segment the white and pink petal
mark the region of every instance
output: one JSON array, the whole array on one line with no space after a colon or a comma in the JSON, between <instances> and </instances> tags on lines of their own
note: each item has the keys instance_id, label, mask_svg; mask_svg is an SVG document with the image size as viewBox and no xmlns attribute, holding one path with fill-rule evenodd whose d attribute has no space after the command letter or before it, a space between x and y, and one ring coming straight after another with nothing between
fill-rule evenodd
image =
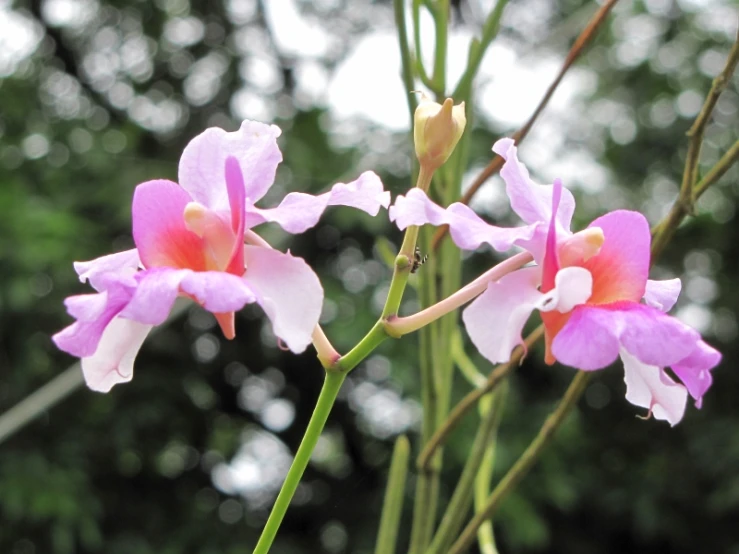
<instances>
[{"instance_id":1,"label":"white and pink petal","mask_svg":"<svg viewBox=\"0 0 739 554\"><path fill-rule=\"evenodd\" d=\"M669 312L675 304L681 291L681 280L677 278L666 280L647 280L645 292L643 298L646 304L656 308L664 312Z\"/></svg>"},{"instance_id":2,"label":"white and pink petal","mask_svg":"<svg viewBox=\"0 0 739 554\"><path fill-rule=\"evenodd\" d=\"M275 222L288 232L295 234L301 233L316 225L327 207L341 205L359 209L373 216L377 215L381 207L387 208L390 202L390 193L384 190L382 183L377 175L372 172L365 172L356 180L346 184L342 183L335 184L329 192L316 196L305 193L295 192L288 194L277 207L265 209L249 206L246 215L246 227L250 228L265 222Z\"/></svg>"},{"instance_id":3,"label":"white and pink petal","mask_svg":"<svg viewBox=\"0 0 739 554\"><path fill-rule=\"evenodd\" d=\"M517 148L513 139L504 138L497 141L493 147L493 151L503 157L505 162L501 169L500 173L506 184L506 191L509 197L513 211L517 213L525 223L532 224L543 222L547 225L552 217L552 205L553 185L540 185L533 182L526 167L517 158ZM569 190L563 189L561 203L556 215L558 232L565 236L570 233L570 226L575 207L575 199Z\"/></svg>"},{"instance_id":4,"label":"white and pink petal","mask_svg":"<svg viewBox=\"0 0 739 554\"><path fill-rule=\"evenodd\" d=\"M667 421L673 426L681 420L684 414L687 400L688 392L684 386L672 380L661 367L646 364L642 362L623 349L621 356L624 366L626 388L626 400L637 406L647 409L656 419Z\"/></svg>"},{"instance_id":5,"label":"white and pink petal","mask_svg":"<svg viewBox=\"0 0 739 554\"><path fill-rule=\"evenodd\" d=\"M74 268L78 275L81 282L89 281L92 286L97 290L102 290L104 284L100 282L100 277L104 275L113 274L117 276L133 276L141 264L137 249L128 250L100 257L93 260L82 262L74 262Z\"/></svg>"},{"instance_id":6,"label":"white and pink petal","mask_svg":"<svg viewBox=\"0 0 739 554\"><path fill-rule=\"evenodd\" d=\"M244 250L247 269L244 278L271 322L274 334L283 341L295 353L303 352L312 341L312 334L320 316L323 303L323 290L317 276L303 259L274 250L256 246L245 246Z\"/></svg>"},{"instance_id":7,"label":"white and pink petal","mask_svg":"<svg viewBox=\"0 0 739 554\"><path fill-rule=\"evenodd\" d=\"M85 382L90 389L100 392L108 392L116 384L131 381L133 374L133 366L136 356L152 326L115 316L110 322L105 329L94 353L81 358L81 366Z\"/></svg>"},{"instance_id":8,"label":"white and pink petal","mask_svg":"<svg viewBox=\"0 0 739 554\"><path fill-rule=\"evenodd\" d=\"M534 235L537 225L512 228L503 228L488 224L467 206L461 203L455 203L444 209L432 201L421 189L413 188L405 196L399 195L394 204L390 208L389 217L402 230L411 225L419 225L429 224L437 226L448 225L452 239L461 249L474 250L484 243L490 244L496 251L507 251L513 246L528 242Z\"/></svg>"},{"instance_id":9,"label":"white and pink petal","mask_svg":"<svg viewBox=\"0 0 739 554\"><path fill-rule=\"evenodd\" d=\"M544 295L538 291L540 280L540 267L529 267L510 273L496 282L491 282L485 291L472 302L462 313L462 318L471 340L481 354L493 363L503 363L508 361L514 348L524 343L521 334L526 322L532 313L545 299Z\"/></svg>"},{"instance_id":10,"label":"white and pink petal","mask_svg":"<svg viewBox=\"0 0 739 554\"><path fill-rule=\"evenodd\" d=\"M191 140L184 150L179 163L178 180L182 187L191 195L194 200L215 211L225 211L230 209L225 177L225 162L230 155L237 160L244 176L245 195L251 205L262 198L274 182L277 166L282 160L282 155L277 144L277 138L282 134L278 127L257 122L245 120L238 131L228 132L219 128L210 128Z\"/></svg>"}]
</instances>

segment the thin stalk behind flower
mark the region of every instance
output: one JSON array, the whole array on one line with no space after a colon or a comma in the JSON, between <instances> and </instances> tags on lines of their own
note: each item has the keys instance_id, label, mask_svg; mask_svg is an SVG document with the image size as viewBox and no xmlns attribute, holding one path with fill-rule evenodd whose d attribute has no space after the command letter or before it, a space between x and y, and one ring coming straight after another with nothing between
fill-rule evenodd
<instances>
[{"instance_id":1,"label":"thin stalk behind flower","mask_svg":"<svg viewBox=\"0 0 739 554\"><path fill-rule=\"evenodd\" d=\"M391 336L398 337L417 330L425 326L473 299L484 291L490 282L496 281L505 275L531 262L533 258L530 253L524 252L515 255L494 267L464 287L443 300L413 315L404 317L390 316L385 324L385 329Z\"/></svg>"}]
</instances>

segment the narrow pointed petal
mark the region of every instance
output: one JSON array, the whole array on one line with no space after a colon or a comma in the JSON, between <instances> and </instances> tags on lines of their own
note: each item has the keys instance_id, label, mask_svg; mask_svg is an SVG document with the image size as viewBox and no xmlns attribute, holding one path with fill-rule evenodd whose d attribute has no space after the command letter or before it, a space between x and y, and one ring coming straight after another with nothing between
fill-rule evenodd
<instances>
[{"instance_id":1,"label":"narrow pointed petal","mask_svg":"<svg viewBox=\"0 0 739 554\"><path fill-rule=\"evenodd\" d=\"M256 301L260 304L271 321L274 333L295 353L301 353L311 342L311 337L319 318L323 302L323 290L316 275L303 259L269 249L255 246L245 246L245 258L247 269L244 278L256 296Z\"/></svg>"},{"instance_id":2,"label":"narrow pointed petal","mask_svg":"<svg viewBox=\"0 0 739 554\"><path fill-rule=\"evenodd\" d=\"M155 180L138 185L135 190L132 207L133 236L142 262L146 268L164 267L206 270L204 241L186 227L183 215L186 207L192 200L189 194L175 183L164 180Z\"/></svg>"},{"instance_id":3,"label":"narrow pointed petal","mask_svg":"<svg viewBox=\"0 0 739 554\"><path fill-rule=\"evenodd\" d=\"M247 227L251 228L265 222L276 222L289 233L298 234L316 225L327 206L340 205L352 207L361 210L373 216L377 215L381 207L388 207L390 200L390 193L384 190L381 181L377 175L371 172L364 172L358 179L347 184L341 183L335 184L329 192L316 196L304 193L295 192L288 194L276 208L264 209L253 207L248 208L247 215Z\"/></svg>"},{"instance_id":4,"label":"narrow pointed petal","mask_svg":"<svg viewBox=\"0 0 739 554\"><path fill-rule=\"evenodd\" d=\"M461 249L474 250L484 243L490 244L496 251L507 251L512 247L532 238L536 230L536 225L514 228L503 228L490 225L483 220L466 205L457 202L445 209L432 202L422 190L415 188L409 191L405 196L399 195L389 212L390 219L402 230L411 225L431 224L436 226L449 225L450 234L453 240Z\"/></svg>"},{"instance_id":5,"label":"narrow pointed petal","mask_svg":"<svg viewBox=\"0 0 739 554\"><path fill-rule=\"evenodd\" d=\"M81 358L81 365L84 378L87 385L90 389L100 392L108 392L116 384L131 381L133 374L133 366L136 356L152 326L134 321L116 317L107 326L94 354Z\"/></svg>"},{"instance_id":6,"label":"narrow pointed petal","mask_svg":"<svg viewBox=\"0 0 739 554\"><path fill-rule=\"evenodd\" d=\"M225 161L230 156L238 160L244 179L245 194L251 204L263 197L274 181L277 167L282 160L282 155L277 145L276 138L282 133L278 127L247 120L242 123L239 131L227 132L219 128L210 128L193 139L185 148L179 163L178 180L182 187L189 192L193 199L214 211L229 211L229 201L225 179Z\"/></svg>"},{"instance_id":7,"label":"narrow pointed petal","mask_svg":"<svg viewBox=\"0 0 739 554\"><path fill-rule=\"evenodd\" d=\"M617 210L595 219L588 228L600 228L604 235L604 241L598 253L581 265L592 273L594 279L592 304L605 304L618 301L627 301L640 302L645 294L650 262L650 249L651 237L648 223L643 215L633 211Z\"/></svg>"},{"instance_id":8,"label":"narrow pointed petal","mask_svg":"<svg viewBox=\"0 0 739 554\"><path fill-rule=\"evenodd\" d=\"M721 354L716 350L701 340L697 344L693 351L687 357L672 365L672 369L677 376L686 386L690 394L695 400L695 404L697 408L701 408L703 396L711 386L712 382L711 370L721 361Z\"/></svg>"},{"instance_id":9,"label":"narrow pointed petal","mask_svg":"<svg viewBox=\"0 0 739 554\"><path fill-rule=\"evenodd\" d=\"M542 292L547 292L555 286L555 279L560 267L558 255L557 232L556 217L560 203L563 189L561 182L556 180L553 187L551 213L551 217L548 223L549 225L546 240L545 254L542 265L542 281L541 288Z\"/></svg>"},{"instance_id":10,"label":"narrow pointed petal","mask_svg":"<svg viewBox=\"0 0 739 554\"><path fill-rule=\"evenodd\" d=\"M673 426L681 420L684 414L687 400L687 391L684 386L675 382L659 367L645 364L627 352L622 351L621 356L624 364L625 378L627 389L626 398L630 403L647 409L656 419L667 421Z\"/></svg>"},{"instance_id":11,"label":"narrow pointed petal","mask_svg":"<svg viewBox=\"0 0 739 554\"><path fill-rule=\"evenodd\" d=\"M576 307L565 325L552 341L552 353L561 363L584 370L595 370L607 366L618 357L619 349L623 348L643 363L660 367L669 366L683 359L692 352L701 337L695 330L654 308L633 302L620 302L604 306L581 305Z\"/></svg>"},{"instance_id":12,"label":"narrow pointed petal","mask_svg":"<svg viewBox=\"0 0 739 554\"><path fill-rule=\"evenodd\" d=\"M681 280L678 278L667 280L648 280L646 284L646 289L644 295L644 299L647 304L656 308L664 312L669 312L676 302L681 291Z\"/></svg>"},{"instance_id":13,"label":"narrow pointed petal","mask_svg":"<svg viewBox=\"0 0 739 554\"><path fill-rule=\"evenodd\" d=\"M244 270L243 250L245 227L245 202L246 202L244 181L242 172L237 160L233 157L229 156L226 160L226 165L225 170L226 176L227 190L231 215L231 224L234 235L234 240L230 260L227 266L226 270L230 273L241 276Z\"/></svg>"},{"instance_id":14,"label":"narrow pointed petal","mask_svg":"<svg viewBox=\"0 0 739 554\"><path fill-rule=\"evenodd\" d=\"M89 281L92 286L97 290L101 290L99 287L100 283L98 277L108 273L128 275L133 275L139 267L140 263L138 252L136 249L129 250L100 257L90 261L80 262L74 262L74 268L78 275L81 282Z\"/></svg>"},{"instance_id":15,"label":"narrow pointed petal","mask_svg":"<svg viewBox=\"0 0 739 554\"><path fill-rule=\"evenodd\" d=\"M510 273L498 281L490 283L487 289L463 311L462 318L471 340L483 356L493 363L503 363L509 361L512 350L518 345L523 344L522 330L531 313L544 297L537 289L540 277L540 267L529 267Z\"/></svg>"},{"instance_id":16,"label":"narrow pointed petal","mask_svg":"<svg viewBox=\"0 0 739 554\"><path fill-rule=\"evenodd\" d=\"M518 160L517 149L513 140L509 138L499 139L494 145L492 150L506 160L500 172L506 184L506 191L511 202L512 209L528 224L533 224L539 222L549 222L552 216L552 201L553 187L548 185L539 185L533 182L526 167ZM575 201L571 192L563 188L561 204L556 216L557 223L563 234L568 234L575 207Z\"/></svg>"}]
</instances>

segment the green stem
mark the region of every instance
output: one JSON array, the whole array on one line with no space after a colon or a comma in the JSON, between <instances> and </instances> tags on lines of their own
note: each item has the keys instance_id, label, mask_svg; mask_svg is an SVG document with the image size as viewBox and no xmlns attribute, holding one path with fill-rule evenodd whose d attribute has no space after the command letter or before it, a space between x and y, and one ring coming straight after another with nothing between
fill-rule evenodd
<instances>
[{"instance_id":1,"label":"green stem","mask_svg":"<svg viewBox=\"0 0 739 554\"><path fill-rule=\"evenodd\" d=\"M483 417L458 483L448 504L438 530L426 554L446 554L450 545L461 527L472 503L473 493L477 475L499 421L498 411L490 409Z\"/></svg>"},{"instance_id":2,"label":"green stem","mask_svg":"<svg viewBox=\"0 0 739 554\"><path fill-rule=\"evenodd\" d=\"M472 390L459 402L429 440L425 441L425 445L416 462L419 469L426 468L436 449L443 445L453 429L457 426L467 412L487 393L495 389L510 372L518 366L525 353L525 349L517 348L512 354L510 361L495 368L488 377L487 381L483 387ZM526 350L530 347L543 336L544 332L543 324L542 324L525 339Z\"/></svg>"},{"instance_id":3,"label":"green stem","mask_svg":"<svg viewBox=\"0 0 739 554\"><path fill-rule=\"evenodd\" d=\"M437 96L437 101L443 101L446 87L446 64L449 8L449 0L440 0L434 11L435 27L435 51L434 68L432 80L433 86L433 90Z\"/></svg>"},{"instance_id":4,"label":"green stem","mask_svg":"<svg viewBox=\"0 0 739 554\"><path fill-rule=\"evenodd\" d=\"M407 437L403 435L396 440L393 452L383 505L380 526L374 554L395 554L398 531L402 514L402 509L410 450L410 444Z\"/></svg>"},{"instance_id":5,"label":"green stem","mask_svg":"<svg viewBox=\"0 0 739 554\"><path fill-rule=\"evenodd\" d=\"M400 49L402 66L401 71L402 78L406 89L406 96L408 103L410 114L412 119L418 103L415 94L411 91L415 90L412 63L412 58L408 40L407 29L404 6L404 0L394 0L394 12L396 25L398 32L398 40Z\"/></svg>"},{"instance_id":6,"label":"green stem","mask_svg":"<svg viewBox=\"0 0 739 554\"><path fill-rule=\"evenodd\" d=\"M590 372L578 371L555 411L550 414L534 440L530 443L526 450L501 480L490 495L484 506L475 516L465 528L459 538L445 554L461 554L467 550L475 540L476 535L480 526L493 515L503 499L510 493L531 468L538 459L541 452L549 443L565 417L575 405L591 376Z\"/></svg>"},{"instance_id":7,"label":"green stem","mask_svg":"<svg viewBox=\"0 0 739 554\"><path fill-rule=\"evenodd\" d=\"M272 544L302 476L310 460L313 451L319 439L346 375L346 373L338 372L326 372L325 380L303 438L264 528L253 554L267 554Z\"/></svg>"},{"instance_id":8,"label":"green stem","mask_svg":"<svg viewBox=\"0 0 739 554\"><path fill-rule=\"evenodd\" d=\"M497 432L502 418L503 409L508 390L508 381L504 381L501 387L489 396L484 397L479 404L481 415L492 409L496 411L496 419L495 430L475 480L474 503L475 512L479 512L484 508L485 502L490 492L490 487L495 464L497 436ZM478 530L478 543L482 554L498 554L495 542L492 519L487 519Z\"/></svg>"},{"instance_id":9,"label":"green stem","mask_svg":"<svg viewBox=\"0 0 739 554\"><path fill-rule=\"evenodd\" d=\"M347 373L353 369L373 351L378 346L388 337L382 321L378 321L365 336L360 340L358 344L336 362L333 367L326 370L330 372Z\"/></svg>"},{"instance_id":10,"label":"green stem","mask_svg":"<svg viewBox=\"0 0 739 554\"><path fill-rule=\"evenodd\" d=\"M500 20L508 0L498 0L484 23L482 35L480 39L473 39L470 45L468 59L468 63L464 73L453 93L453 97L459 100L466 99L470 92L472 83L486 52L488 47L496 36L500 25Z\"/></svg>"}]
</instances>

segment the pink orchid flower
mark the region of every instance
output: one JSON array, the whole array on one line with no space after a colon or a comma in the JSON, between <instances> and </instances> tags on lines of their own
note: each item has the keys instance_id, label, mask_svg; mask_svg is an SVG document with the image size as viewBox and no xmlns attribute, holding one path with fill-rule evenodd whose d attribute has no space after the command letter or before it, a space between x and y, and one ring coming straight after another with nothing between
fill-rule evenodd
<instances>
[{"instance_id":1,"label":"pink orchid flower","mask_svg":"<svg viewBox=\"0 0 739 554\"><path fill-rule=\"evenodd\" d=\"M367 172L349 184L336 184L329 192L317 196L290 192L276 208L264 209L255 206L272 185L282 156L276 141L281 131L276 127L246 120L235 133L212 127L193 139L186 147L179 162L179 184L165 180L151 180L136 186L132 206L134 249L74 264L81 281L89 281L98 293L68 297L65 303L69 312L77 321L52 337L59 348L81 358L81 366L89 388L106 393L114 385L132 379L134 359L151 328L165 321L178 295L188 297L213 313L227 339L235 337L234 313L249 303L258 302L271 321L274 333L296 354L305 350L317 324L323 301L323 290L317 277L303 259L274 250L249 229L264 222L278 222L287 232L300 233L315 225L327 205L353 206L375 216L391 200L375 173Z\"/></svg>"},{"instance_id":2,"label":"pink orchid flower","mask_svg":"<svg viewBox=\"0 0 739 554\"><path fill-rule=\"evenodd\" d=\"M538 265L517 270L490 284L463 312L463 320L472 341L482 354L494 364L508 361L515 346L523 343L521 333L531 313L538 308L545 326L546 360L550 365L556 361L586 371L601 369L611 364L620 356L624 364L627 401L647 409L656 418L676 424L683 416L689 393L700 409L703 396L712 383L711 369L719 363L721 355L702 340L698 332L666 313L675 304L681 288L679 279L655 282L648 279L651 237L648 223L640 213L622 210L611 212L597 219L585 230L572 234L569 228L575 205L573 196L557 181L551 186L536 185L517 158L516 147L511 139L501 139L492 149L506 160L501 172L513 210L529 225L513 231L533 230L529 236L521 236L509 243L530 250ZM392 206L390 213L398 221L413 220L413 224L443 222L450 225L451 236L461 248L475 247L486 241L466 240L474 232L476 236L501 237L501 231L477 218L463 219L457 216L459 208L450 207L445 210L425 199L421 201L428 216L403 204ZM682 383L677 382L664 370L669 366Z\"/></svg>"}]
</instances>

